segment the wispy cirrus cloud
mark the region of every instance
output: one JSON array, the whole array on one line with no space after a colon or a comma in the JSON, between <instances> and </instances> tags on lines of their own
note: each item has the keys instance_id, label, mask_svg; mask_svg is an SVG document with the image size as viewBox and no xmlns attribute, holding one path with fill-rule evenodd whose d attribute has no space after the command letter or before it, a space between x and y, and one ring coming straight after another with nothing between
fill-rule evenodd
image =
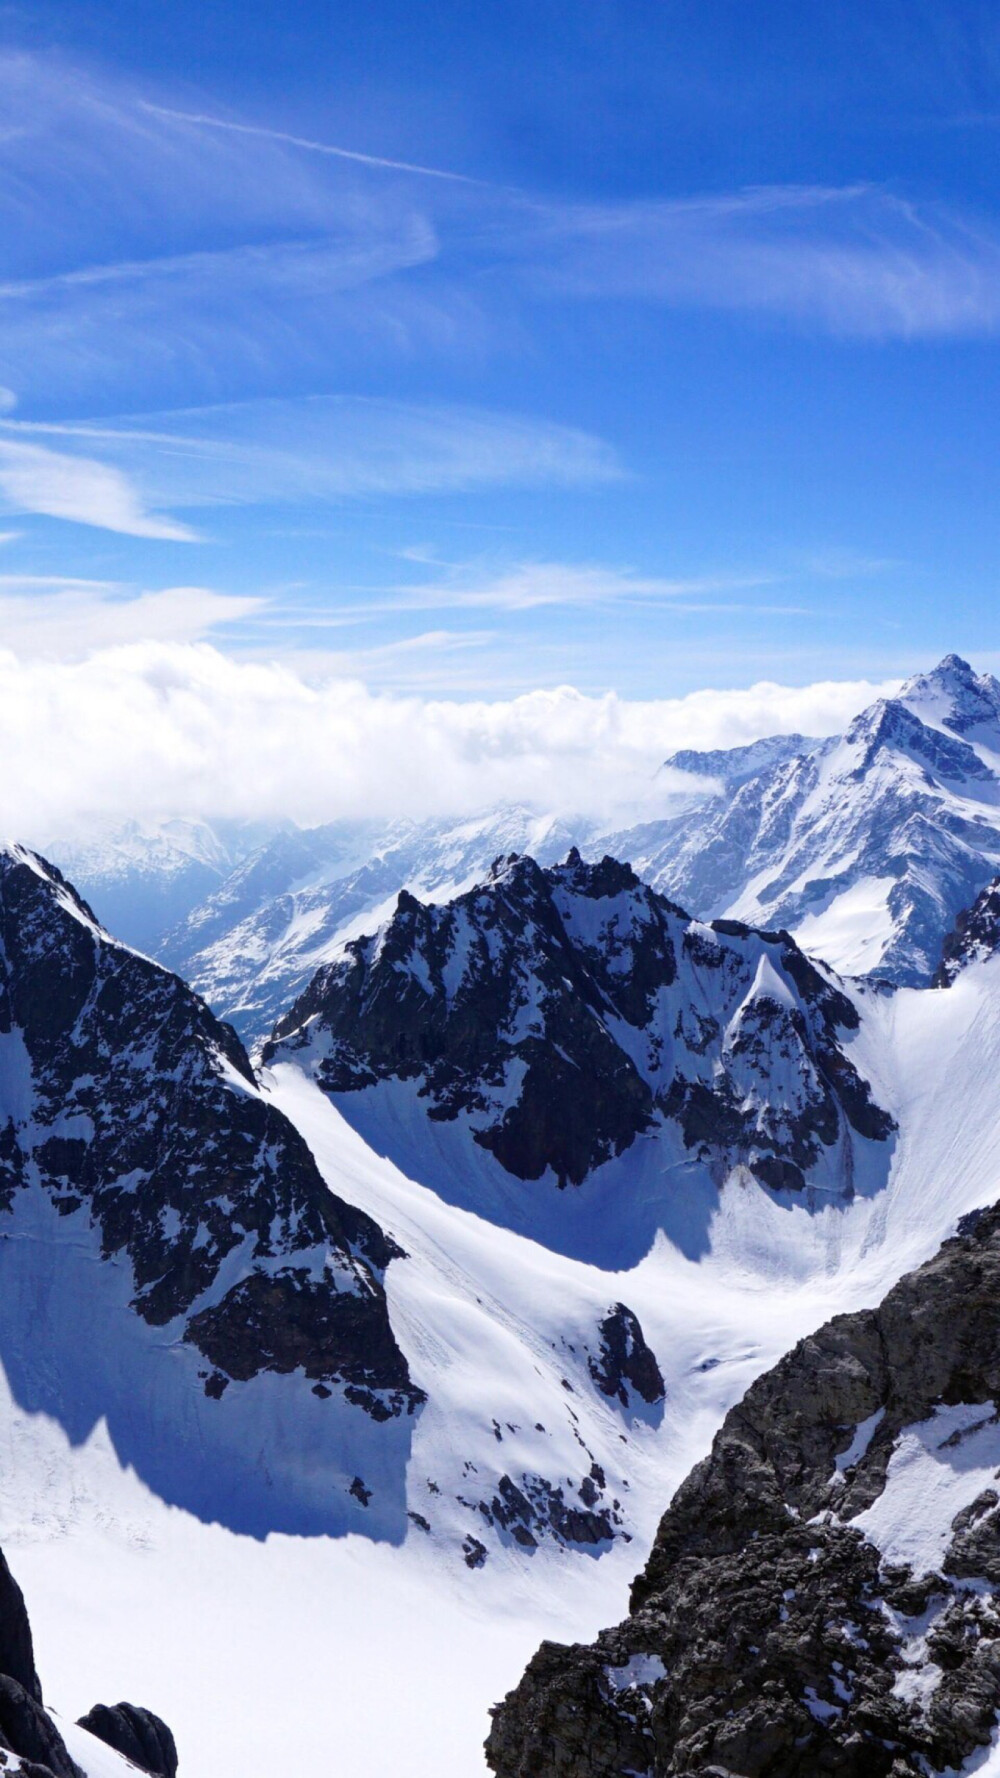
<instances>
[{"instance_id":1,"label":"wispy cirrus cloud","mask_svg":"<svg viewBox=\"0 0 1000 1778\"><path fill-rule=\"evenodd\" d=\"M4 647L22 659L75 661L99 650L134 642L195 643L258 613L265 602L258 597L230 595L199 586L175 586L146 591L115 582L59 576L0 574L0 635Z\"/></svg>"},{"instance_id":2,"label":"wispy cirrus cloud","mask_svg":"<svg viewBox=\"0 0 1000 1778\"><path fill-rule=\"evenodd\" d=\"M140 538L191 542L196 535L188 526L148 509L134 484L120 469L87 455L58 451L15 437L0 435L0 500L10 512L53 517Z\"/></svg>"},{"instance_id":3,"label":"wispy cirrus cloud","mask_svg":"<svg viewBox=\"0 0 1000 1778\"><path fill-rule=\"evenodd\" d=\"M373 588L365 606L356 608L365 612L459 610L519 613L551 607L592 608L680 601L771 586L777 577L772 573L710 574L681 577L642 575L629 568L589 563L526 561L488 572L461 564L449 566L445 576L414 584L398 583L386 588ZM415 552L409 559L419 562L422 558Z\"/></svg>"},{"instance_id":4,"label":"wispy cirrus cloud","mask_svg":"<svg viewBox=\"0 0 1000 1778\"><path fill-rule=\"evenodd\" d=\"M110 405L116 389L139 406L267 392L357 374L358 366L508 357L531 346L539 302L615 300L767 318L771 323L866 339L918 339L991 333L1000 318L1000 226L994 217L975 218L867 181L828 186L791 184L611 203L555 202L543 193L482 185L457 171L366 150L142 91L123 79L24 54L0 56L0 94L10 126L0 146L0 216L10 247L0 298L0 353L24 393L42 397L53 388Z\"/></svg>"},{"instance_id":5,"label":"wispy cirrus cloud","mask_svg":"<svg viewBox=\"0 0 1000 1778\"><path fill-rule=\"evenodd\" d=\"M538 206L523 249L524 274L536 290L566 298L628 297L672 306L769 315L847 336L903 339L992 332L1000 320L1000 230L992 220L976 222L942 206L919 205L877 184L863 183L836 187L783 185L696 197L614 205Z\"/></svg>"},{"instance_id":6,"label":"wispy cirrus cloud","mask_svg":"<svg viewBox=\"0 0 1000 1778\"><path fill-rule=\"evenodd\" d=\"M479 487L585 485L617 480L624 473L612 448L590 433L532 418L455 405L406 403L380 399L319 397L239 403L98 422L25 422L0 419L0 488L3 484L3 451L28 453L22 461L52 462L93 465L98 457L119 489L126 470L149 503L177 507L341 500L380 494L417 494ZM182 535L178 530L142 530L139 535ZM57 439L60 451L31 441Z\"/></svg>"}]
</instances>

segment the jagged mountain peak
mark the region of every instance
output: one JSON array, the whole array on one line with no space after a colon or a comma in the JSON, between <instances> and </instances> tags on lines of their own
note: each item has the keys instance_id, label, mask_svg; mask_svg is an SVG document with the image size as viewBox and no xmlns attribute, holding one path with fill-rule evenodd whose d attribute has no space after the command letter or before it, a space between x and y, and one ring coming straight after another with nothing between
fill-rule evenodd
<instances>
[{"instance_id":1,"label":"jagged mountain peak","mask_svg":"<svg viewBox=\"0 0 1000 1778\"><path fill-rule=\"evenodd\" d=\"M408 893L376 934L349 942L277 1025L264 1062L295 1061L335 1098L345 1115L403 1116L404 1106L419 1107L439 1159L451 1137L458 1186L480 1210L497 1211L489 1189L476 1196L474 1153L485 1151L510 1183L544 1181L542 1190L579 1186L646 1135L664 1145L663 1173L701 1166L706 1182L743 1167L769 1190L797 1192L817 1183L841 1196L876 1166L865 1145L884 1146L894 1127L847 1054L846 1035L858 1027L858 1010L836 982L807 960L786 932L756 931L735 920L701 924L639 879L630 866L610 857L590 864L573 851L563 863L543 869L531 858L507 858L480 885L444 905L426 906ZM369 1137L391 1152L391 1131L366 1127ZM428 1160L409 1151L398 1162L420 1173Z\"/></svg>"},{"instance_id":2,"label":"jagged mountain peak","mask_svg":"<svg viewBox=\"0 0 1000 1778\"><path fill-rule=\"evenodd\" d=\"M906 681L897 698L926 721L944 726L960 736L981 730L985 744L1000 745L1000 682L990 673L977 673L967 660L955 653L948 653L930 673L914 675Z\"/></svg>"},{"instance_id":3,"label":"jagged mountain peak","mask_svg":"<svg viewBox=\"0 0 1000 1778\"><path fill-rule=\"evenodd\" d=\"M933 779L962 783L969 780L996 781L993 770L966 741L928 724L909 703L900 698L879 700L855 718L845 734L845 744L858 749L859 757L849 768L851 778L863 784L876 762L886 763L900 771L908 760Z\"/></svg>"}]
</instances>

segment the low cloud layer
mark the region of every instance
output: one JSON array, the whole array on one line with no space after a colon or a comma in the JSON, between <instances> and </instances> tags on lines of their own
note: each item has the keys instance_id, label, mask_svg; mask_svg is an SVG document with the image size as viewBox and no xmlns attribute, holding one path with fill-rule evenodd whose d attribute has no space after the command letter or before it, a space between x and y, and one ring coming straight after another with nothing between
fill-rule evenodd
<instances>
[{"instance_id":1,"label":"low cloud layer","mask_svg":"<svg viewBox=\"0 0 1000 1778\"><path fill-rule=\"evenodd\" d=\"M642 702L560 688L496 702L462 702L379 695L354 680L311 683L288 667L236 661L210 645L160 641L103 649L76 663L0 655L0 744L6 765L0 795L0 820L7 835L40 844L49 836L83 830L91 819L171 814L290 819L309 824L345 816L457 814L511 801L616 820L649 818L665 807L684 781L656 773L665 757L680 746L727 747L772 732L834 733L860 708L890 687L857 680L791 688L765 682L739 691L702 691L683 698Z\"/></svg>"}]
</instances>

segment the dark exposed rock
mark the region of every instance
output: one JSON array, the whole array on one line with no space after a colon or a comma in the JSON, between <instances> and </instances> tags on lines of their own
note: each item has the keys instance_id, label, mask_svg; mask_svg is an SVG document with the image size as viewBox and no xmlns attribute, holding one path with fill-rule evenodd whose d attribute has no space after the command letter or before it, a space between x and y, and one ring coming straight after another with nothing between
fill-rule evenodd
<instances>
[{"instance_id":1,"label":"dark exposed rock","mask_svg":"<svg viewBox=\"0 0 1000 1778\"><path fill-rule=\"evenodd\" d=\"M121 1702L114 1706L96 1705L79 1721L82 1727L130 1760L143 1771L153 1774L155 1778L176 1778L178 1759L173 1734L164 1722L148 1709Z\"/></svg>"},{"instance_id":2,"label":"dark exposed rock","mask_svg":"<svg viewBox=\"0 0 1000 1778\"><path fill-rule=\"evenodd\" d=\"M84 1778L84 1774L72 1759L56 1726L38 1699L8 1675L0 1674L0 1731L10 1749L27 1761L35 1762L54 1778Z\"/></svg>"},{"instance_id":3,"label":"dark exposed rock","mask_svg":"<svg viewBox=\"0 0 1000 1778\"><path fill-rule=\"evenodd\" d=\"M478 1505L484 1521L506 1533L523 1549L532 1550L545 1539L566 1545L599 1546L610 1542L620 1533L621 1517L617 1502L604 1504L606 1481L598 1466L594 1465L589 1475L583 1478L577 1491L582 1504L567 1499L563 1487L535 1474L523 1474L518 1485L507 1473L500 1477L496 1495Z\"/></svg>"},{"instance_id":4,"label":"dark exposed rock","mask_svg":"<svg viewBox=\"0 0 1000 1778\"><path fill-rule=\"evenodd\" d=\"M941 962L934 978L934 987L948 987L969 963L994 955L1000 948L1000 877L985 887L970 907L959 913L953 930L945 939Z\"/></svg>"},{"instance_id":5,"label":"dark exposed rock","mask_svg":"<svg viewBox=\"0 0 1000 1778\"><path fill-rule=\"evenodd\" d=\"M472 1569L480 1568L485 1564L488 1552L485 1545L479 1540L469 1534L463 1541L463 1554L466 1566Z\"/></svg>"},{"instance_id":6,"label":"dark exposed rock","mask_svg":"<svg viewBox=\"0 0 1000 1778\"><path fill-rule=\"evenodd\" d=\"M18 847L0 852L0 1036L10 1051L0 1091L0 1206L13 1211L22 1185L39 1182L63 1214L85 1215L98 1227L102 1257L128 1260L134 1286L132 1308L149 1324L179 1323L178 1336L199 1349L214 1367L205 1393L221 1399L228 1379L247 1380L261 1371L292 1372L356 1388L360 1407L391 1415L412 1410L420 1400L389 1326L381 1273L398 1250L368 1216L336 1198L327 1188L305 1143L288 1120L259 1094L242 1044L177 977L109 938L55 868Z\"/></svg>"},{"instance_id":7,"label":"dark exposed rock","mask_svg":"<svg viewBox=\"0 0 1000 1778\"><path fill-rule=\"evenodd\" d=\"M665 1392L663 1379L654 1354L646 1342L637 1315L623 1303L616 1303L598 1325L601 1342L598 1356L587 1361L590 1373L599 1388L606 1396L616 1397L623 1406L630 1406L630 1390L634 1392L649 1406L663 1401Z\"/></svg>"},{"instance_id":8,"label":"dark exposed rock","mask_svg":"<svg viewBox=\"0 0 1000 1778\"><path fill-rule=\"evenodd\" d=\"M311 1069L326 1092L347 1095L383 1082L415 1082L429 1118L446 1123L465 1117L474 1139L517 1178L534 1181L549 1171L559 1186L577 1185L596 1168L666 1122L679 1124L685 1145L724 1169L741 1162L774 1190L800 1189L815 1167L826 1161L843 1186L851 1171L841 1152L856 1136L884 1142L895 1128L842 1047L841 1034L859 1023L854 1003L781 932L757 933L733 920L700 926L612 857L586 865L573 850L563 865L544 870L526 856L498 860L486 882L446 906L426 906L404 891L392 918L377 936L349 942L342 957L324 968L276 1028L264 1061L292 1057Z\"/></svg>"},{"instance_id":9,"label":"dark exposed rock","mask_svg":"<svg viewBox=\"0 0 1000 1778\"><path fill-rule=\"evenodd\" d=\"M631 1617L589 1646L542 1645L518 1687L496 1711L486 1753L497 1778L619 1778L626 1771L668 1778L722 1771L744 1778L901 1778L956 1769L991 1738L1000 1701L1000 1531L997 1488L979 1488L953 1520L940 1571L921 1573L887 1559L855 1520L884 1492L892 1454L916 1426L932 1439L933 1416L968 1405L949 1433L927 1448L962 1475L967 1440L991 1434L1000 1397L1000 1206L898 1284L877 1310L838 1317L800 1344L730 1411L707 1457L680 1487L662 1522L648 1564L634 1584Z\"/></svg>"},{"instance_id":10,"label":"dark exposed rock","mask_svg":"<svg viewBox=\"0 0 1000 1778\"><path fill-rule=\"evenodd\" d=\"M0 1551L0 1671L14 1680L33 1698L40 1703L42 1699L41 1688L35 1668L33 1646L30 1624L22 1592L12 1575L4 1555Z\"/></svg>"}]
</instances>

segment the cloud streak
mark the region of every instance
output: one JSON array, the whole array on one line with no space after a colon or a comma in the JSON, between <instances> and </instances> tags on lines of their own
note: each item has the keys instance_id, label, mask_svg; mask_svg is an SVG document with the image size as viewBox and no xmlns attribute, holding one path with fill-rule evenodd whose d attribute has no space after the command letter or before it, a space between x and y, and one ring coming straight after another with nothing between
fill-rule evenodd
<instances>
[{"instance_id":1,"label":"cloud streak","mask_svg":"<svg viewBox=\"0 0 1000 1778\"><path fill-rule=\"evenodd\" d=\"M537 207L523 250L524 275L537 291L574 299L629 298L681 307L769 315L846 336L907 339L991 333L1000 321L1000 235L994 222L974 223L940 206L921 207L875 184L853 184L840 187L788 186L753 188L717 196L604 206Z\"/></svg>"},{"instance_id":2,"label":"cloud streak","mask_svg":"<svg viewBox=\"0 0 1000 1778\"><path fill-rule=\"evenodd\" d=\"M480 187L484 183L468 175L415 163L378 156L264 126L248 124L201 113L192 113L170 107L142 102L142 109L156 116L203 129L222 130L245 136L260 138L297 149L380 170L388 170Z\"/></svg>"},{"instance_id":3,"label":"cloud streak","mask_svg":"<svg viewBox=\"0 0 1000 1778\"><path fill-rule=\"evenodd\" d=\"M0 577L0 631L5 647L22 660L73 662L100 650L131 643L193 643L257 614L264 602L258 598L226 595L198 586L179 586L139 592L110 583L12 575Z\"/></svg>"},{"instance_id":4,"label":"cloud streak","mask_svg":"<svg viewBox=\"0 0 1000 1778\"><path fill-rule=\"evenodd\" d=\"M516 613L551 607L579 608L669 602L748 590L773 584L775 577L769 574L711 575L677 578L639 575L630 569L588 564L538 561L525 563L491 574L475 576L465 567L456 567L447 579L414 586L400 585L389 590L388 597L376 593L363 609L367 611L446 610L480 610Z\"/></svg>"},{"instance_id":5,"label":"cloud streak","mask_svg":"<svg viewBox=\"0 0 1000 1778\"><path fill-rule=\"evenodd\" d=\"M60 452L11 436L0 436L0 496L9 511L53 517L140 538L174 541L192 541L196 534L185 524L148 510L134 485L121 470L88 456Z\"/></svg>"},{"instance_id":6,"label":"cloud streak","mask_svg":"<svg viewBox=\"0 0 1000 1778\"><path fill-rule=\"evenodd\" d=\"M477 487L586 485L615 480L623 474L612 448L589 433L537 419L467 407L343 397L248 402L100 423L31 423L0 420L0 439L53 438L65 446L97 451L113 465L126 465L151 504L183 507L361 498L376 494L418 494ZM123 466L107 472L123 477ZM85 461L66 454L66 463Z\"/></svg>"}]
</instances>

